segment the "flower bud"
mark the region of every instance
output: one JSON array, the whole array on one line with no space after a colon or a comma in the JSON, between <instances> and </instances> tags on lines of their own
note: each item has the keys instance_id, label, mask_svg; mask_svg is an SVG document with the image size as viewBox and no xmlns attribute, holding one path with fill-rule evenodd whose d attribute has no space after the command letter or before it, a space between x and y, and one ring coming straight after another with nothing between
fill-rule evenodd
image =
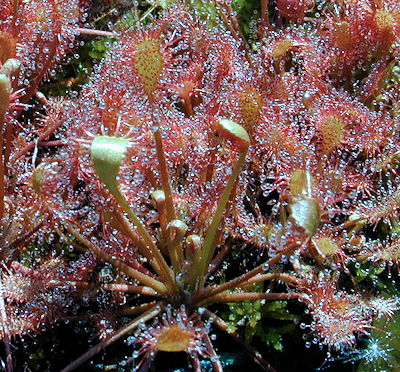
<instances>
[{"instance_id":1,"label":"flower bud","mask_svg":"<svg viewBox=\"0 0 400 372\"><path fill-rule=\"evenodd\" d=\"M192 234L186 238L186 258L188 261L192 261L198 256L198 252L200 252L202 244L202 240L199 235Z\"/></svg>"},{"instance_id":2,"label":"flower bud","mask_svg":"<svg viewBox=\"0 0 400 372\"><path fill-rule=\"evenodd\" d=\"M167 232L170 242L174 243L175 244L179 244L182 240L187 231L188 227L183 221L177 219L170 222L167 227Z\"/></svg>"},{"instance_id":3,"label":"flower bud","mask_svg":"<svg viewBox=\"0 0 400 372\"><path fill-rule=\"evenodd\" d=\"M156 190L151 194L151 198L154 202L156 206L157 209L161 209L165 204L165 200L166 200L165 194L163 190Z\"/></svg>"}]
</instances>

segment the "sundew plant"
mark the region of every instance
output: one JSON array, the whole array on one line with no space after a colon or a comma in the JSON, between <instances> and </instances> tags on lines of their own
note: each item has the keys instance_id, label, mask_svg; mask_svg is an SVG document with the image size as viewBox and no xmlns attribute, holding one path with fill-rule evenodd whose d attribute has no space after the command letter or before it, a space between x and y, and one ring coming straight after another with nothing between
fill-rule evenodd
<instances>
[{"instance_id":1,"label":"sundew plant","mask_svg":"<svg viewBox=\"0 0 400 372\"><path fill-rule=\"evenodd\" d=\"M399 309L396 289L400 255L400 206L399 77L400 5L397 0L371 0L179 1L122 3L105 1L95 17L97 2L70 0L3 0L0 5L0 335L4 345L1 363L5 371L39 370L21 350L27 340L62 322L70 327L92 329L91 346L75 355L64 354L58 362L64 372L80 369L106 370L107 360L97 367L90 361L112 344L123 340L130 354L120 356L114 370L148 371L167 353L185 353L192 371L224 370L213 333L229 333L264 371L279 371L279 365L271 366L268 353L260 354L250 343L254 336L282 351L281 358L287 358L284 341L273 343L262 319L272 315L297 325L291 332L303 333L329 355L342 353L359 364L378 332L395 337L393 330L383 326ZM80 67L88 63L85 51L97 46L107 50L90 72ZM80 75L57 81L72 55ZM57 85L80 87L79 91L57 96ZM388 370L399 364L396 357L386 356ZM49 371L60 369L48 364Z\"/></svg>"}]
</instances>

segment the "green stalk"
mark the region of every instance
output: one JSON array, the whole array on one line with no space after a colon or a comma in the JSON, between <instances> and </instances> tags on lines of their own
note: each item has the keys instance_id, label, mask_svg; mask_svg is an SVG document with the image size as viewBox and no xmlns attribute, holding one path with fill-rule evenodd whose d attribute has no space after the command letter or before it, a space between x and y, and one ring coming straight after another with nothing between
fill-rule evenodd
<instances>
[{"instance_id":1,"label":"green stalk","mask_svg":"<svg viewBox=\"0 0 400 372\"><path fill-rule=\"evenodd\" d=\"M168 287L173 291L178 291L177 286L173 277L170 269L156 244L143 224L130 207L128 202L120 189L117 180L121 164L125 156L125 152L129 146L129 140L125 138L106 136L96 136L91 145L91 155L97 175L104 183L117 202L127 214L132 223L135 225L140 235L145 242L149 251L149 256L158 264L153 266L157 273L166 283Z\"/></svg>"},{"instance_id":2,"label":"green stalk","mask_svg":"<svg viewBox=\"0 0 400 372\"><path fill-rule=\"evenodd\" d=\"M226 186L218 202L217 209L206 235L200 254L200 261L197 266L196 262L193 267L195 268L195 275L190 279L195 280L199 279L204 283L207 272L208 266L211 261L215 251L216 246L214 242L220 222L224 212L232 190L245 162L248 149L247 147L246 149L240 152L239 158L233 169L232 173Z\"/></svg>"},{"instance_id":3,"label":"green stalk","mask_svg":"<svg viewBox=\"0 0 400 372\"><path fill-rule=\"evenodd\" d=\"M157 129L154 133L154 136L156 144L157 156L159 165L159 169L161 177L162 189L165 195L167 223L170 223L177 218L176 217L171 186L170 177L163 144L161 129ZM181 243L177 244L172 242L168 242L168 250L171 262L175 272L178 273L181 269L184 262L183 248Z\"/></svg>"},{"instance_id":4,"label":"green stalk","mask_svg":"<svg viewBox=\"0 0 400 372\"><path fill-rule=\"evenodd\" d=\"M245 162L247 153L250 145L250 139L247 132L242 126L231 120L223 118L219 118L216 129L218 134L222 138L230 141L239 152L239 158L232 170L232 173L224 190L217 204L217 209L210 226L206 234L202 248L192 265L191 271L189 275L189 281L190 287L200 289L204 284L207 277L208 269L210 263L214 255L217 244L218 235L217 233L219 225L236 182L242 168Z\"/></svg>"},{"instance_id":5,"label":"green stalk","mask_svg":"<svg viewBox=\"0 0 400 372\"><path fill-rule=\"evenodd\" d=\"M199 306L206 306L215 303L237 302L248 301L263 300L274 301L279 300L298 299L302 295L298 293L277 293L243 292L237 292L235 293L221 293L208 298L199 303Z\"/></svg>"},{"instance_id":6,"label":"green stalk","mask_svg":"<svg viewBox=\"0 0 400 372\"><path fill-rule=\"evenodd\" d=\"M162 294L166 294L168 290L164 284L157 280L127 265L121 261L113 258L111 256L95 245L93 244L81 234L73 227L67 225L67 231L71 233L74 237L88 249L97 255L101 259L105 261L110 263L130 277L137 280L147 286Z\"/></svg>"},{"instance_id":7,"label":"green stalk","mask_svg":"<svg viewBox=\"0 0 400 372\"><path fill-rule=\"evenodd\" d=\"M278 262L282 259L282 256L290 257L293 253L295 251L306 245L311 240L308 238L300 244L294 244L267 261L246 273L229 281L222 284L206 288L200 291L196 299L195 298L196 303L201 302L204 298L209 298L219 293L251 283L255 283L254 278L258 278L258 274L263 274L270 267Z\"/></svg>"},{"instance_id":8,"label":"green stalk","mask_svg":"<svg viewBox=\"0 0 400 372\"><path fill-rule=\"evenodd\" d=\"M110 284L105 284L100 287L104 289L111 291L120 292L135 293L148 296L157 296L157 292L156 292L151 288L143 286L139 286L135 285L118 283L114 283Z\"/></svg>"},{"instance_id":9,"label":"green stalk","mask_svg":"<svg viewBox=\"0 0 400 372\"><path fill-rule=\"evenodd\" d=\"M161 177L162 188L165 194L166 202L166 210L168 222L170 222L176 218L174 206L171 186L169 173L163 145L161 130L159 129L154 132L154 135L156 144L157 156L159 164L159 168Z\"/></svg>"},{"instance_id":10,"label":"green stalk","mask_svg":"<svg viewBox=\"0 0 400 372\"><path fill-rule=\"evenodd\" d=\"M274 280L284 282L296 284L300 284L300 280L294 276L289 274L281 273L269 273L267 274L259 274L250 279L238 286L239 287L243 286L247 286L251 284L258 283L266 281L270 281Z\"/></svg>"},{"instance_id":11,"label":"green stalk","mask_svg":"<svg viewBox=\"0 0 400 372\"><path fill-rule=\"evenodd\" d=\"M162 303L154 301L153 301L149 303L146 303L130 307L131 308L124 309L120 311L120 314L124 316L131 316L143 313L151 308L158 303L159 304L162 306Z\"/></svg>"},{"instance_id":12,"label":"green stalk","mask_svg":"<svg viewBox=\"0 0 400 372\"><path fill-rule=\"evenodd\" d=\"M157 262L153 262L151 255L150 256L146 244L139 234L137 233L129 222L129 221L120 211L114 210L113 214L118 224L120 230L125 236L129 238L132 243L137 247L140 254L147 258L153 269L157 272L160 270L158 266Z\"/></svg>"},{"instance_id":13,"label":"green stalk","mask_svg":"<svg viewBox=\"0 0 400 372\"><path fill-rule=\"evenodd\" d=\"M127 214L129 218L137 228L140 235L146 243L151 255L158 265L153 267L158 269L157 274L161 276L167 283L168 287L176 289L176 285L169 268L160 251L150 235L143 224L136 215L130 207L129 204L123 194L119 190L118 193L114 193L110 190L113 195L119 204Z\"/></svg>"}]
</instances>

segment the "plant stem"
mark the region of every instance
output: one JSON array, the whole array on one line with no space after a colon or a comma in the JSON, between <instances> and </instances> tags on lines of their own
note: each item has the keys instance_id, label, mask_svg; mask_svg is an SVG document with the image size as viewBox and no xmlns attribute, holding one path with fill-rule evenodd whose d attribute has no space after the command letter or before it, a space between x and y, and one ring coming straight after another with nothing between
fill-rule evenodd
<instances>
[{"instance_id":1,"label":"plant stem","mask_svg":"<svg viewBox=\"0 0 400 372\"><path fill-rule=\"evenodd\" d=\"M166 159L164 149L161 131L159 127L154 133L154 139L155 137L157 155L159 166L160 173L161 177L162 190L164 191L166 200L166 210L168 221L169 223L176 218L171 187L169 173Z\"/></svg>"},{"instance_id":2,"label":"plant stem","mask_svg":"<svg viewBox=\"0 0 400 372\"><path fill-rule=\"evenodd\" d=\"M5 125L4 140L4 171L5 175L8 175L9 171L9 162L10 156L12 149L12 132L13 126L11 120Z\"/></svg>"},{"instance_id":3,"label":"plant stem","mask_svg":"<svg viewBox=\"0 0 400 372\"><path fill-rule=\"evenodd\" d=\"M271 27L270 26L268 10L268 0L261 0L261 25L262 29Z\"/></svg>"},{"instance_id":4,"label":"plant stem","mask_svg":"<svg viewBox=\"0 0 400 372\"><path fill-rule=\"evenodd\" d=\"M205 333L203 337L203 342L205 343L207 351L209 355L210 359L213 369L214 372L223 372L223 370L221 362L219 357L216 352L210 339L207 333Z\"/></svg>"},{"instance_id":5,"label":"plant stem","mask_svg":"<svg viewBox=\"0 0 400 372\"><path fill-rule=\"evenodd\" d=\"M357 223L362 221L366 219L365 217L360 216L359 218L352 220L348 220L340 225L337 226L331 231L335 232L343 230L353 226L357 225Z\"/></svg>"},{"instance_id":6,"label":"plant stem","mask_svg":"<svg viewBox=\"0 0 400 372\"><path fill-rule=\"evenodd\" d=\"M194 263L194 274L191 278L191 282L199 280L204 283L208 267L209 264L213 257L215 249L214 243L218 228L232 190L235 184L246 158L247 150L240 152L239 158L234 167L232 173L224 190L218 202L217 209L206 235L200 254L200 261L198 264Z\"/></svg>"},{"instance_id":7,"label":"plant stem","mask_svg":"<svg viewBox=\"0 0 400 372\"><path fill-rule=\"evenodd\" d=\"M175 273L179 273L181 271L182 265L184 261L182 244L181 243L177 244L172 243L168 238L168 244L167 249L168 247L168 253L171 260L172 266L174 270Z\"/></svg>"},{"instance_id":8,"label":"plant stem","mask_svg":"<svg viewBox=\"0 0 400 372\"><path fill-rule=\"evenodd\" d=\"M163 305L159 302L153 301L154 302L146 303L128 308L121 311L121 315L126 316L130 316L140 314L152 308L153 308L154 305L159 304L160 304L161 307Z\"/></svg>"},{"instance_id":9,"label":"plant stem","mask_svg":"<svg viewBox=\"0 0 400 372\"><path fill-rule=\"evenodd\" d=\"M230 251L231 247L228 245L224 245L221 249L219 253L214 258L209 266L209 270L208 270L206 275L211 276L219 266L228 252ZM219 239L221 235L223 229L219 229L221 230L218 230L218 240L216 238L215 243L216 244Z\"/></svg>"},{"instance_id":10,"label":"plant stem","mask_svg":"<svg viewBox=\"0 0 400 372\"><path fill-rule=\"evenodd\" d=\"M155 274L151 272L141 265L138 260L133 261L127 266L129 266L133 268L154 279L155 279ZM55 231L56 231L58 235L62 237L71 244L77 249L81 252L84 252L88 249L77 244L62 232L59 228L55 227Z\"/></svg>"},{"instance_id":11,"label":"plant stem","mask_svg":"<svg viewBox=\"0 0 400 372\"><path fill-rule=\"evenodd\" d=\"M198 357L194 355L188 354L189 359L192 367L193 372L202 372L201 370L201 366L200 361Z\"/></svg>"},{"instance_id":12,"label":"plant stem","mask_svg":"<svg viewBox=\"0 0 400 372\"><path fill-rule=\"evenodd\" d=\"M4 130L6 114L8 110L9 106L11 90L11 85L8 77L4 74L0 74L0 223L4 216L5 210L4 206L5 190L6 186L5 182L6 168L6 159L5 155L3 151L4 143Z\"/></svg>"},{"instance_id":13,"label":"plant stem","mask_svg":"<svg viewBox=\"0 0 400 372\"><path fill-rule=\"evenodd\" d=\"M74 228L68 225L67 229L73 236L91 251L103 260L110 263L130 277L137 280L147 286L162 294L166 294L168 292L167 288L164 284L157 280L127 265L121 261L113 258L105 252L93 244L83 236Z\"/></svg>"},{"instance_id":14,"label":"plant stem","mask_svg":"<svg viewBox=\"0 0 400 372\"><path fill-rule=\"evenodd\" d=\"M176 215L174 205L172 192L169 172L164 149L161 130L159 126L158 129L154 132L154 136L156 144L157 156L159 165L159 169L161 178L162 189L165 195L166 211L167 221L168 223L176 219ZM169 241L168 246L169 255L172 265L177 273L181 270L184 260L182 244L174 244Z\"/></svg>"},{"instance_id":15,"label":"plant stem","mask_svg":"<svg viewBox=\"0 0 400 372\"><path fill-rule=\"evenodd\" d=\"M115 332L109 337L92 348L71 363L60 372L68 372L74 370L106 347L119 339L135 329L142 323L147 321L157 316L161 311L161 306L155 304L151 309L136 318L126 325L121 328Z\"/></svg>"},{"instance_id":16,"label":"plant stem","mask_svg":"<svg viewBox=\"0 0 400 372\"><path fill-rule=\"evenodd\" d=\"M265 268L273 265L281 260L283 255L290 256L295 250L308 243L309 239L308 237L300 246L296 244L286 249L278 254L274 257L250 271L238 277L220 285L213 286L200 291L196 299L198 303L204 299L215 295L215 294L223 292L227 290L242 286L243 284L247 284L247 281L252 278L261 273L265 272Z\"/></svg>"},{"instance_id":17,"label":"plant stem","mask_svg":"<svg viewBox=\"0 0 400 372\"><path fill-rule=\"evenodd\" d=\"M94 285L87 282L68 281L58 280L53 280L39 279L46 283L46 287L51 288L63 287L67 286L83 289L81 288L88 288L96 290L101 289L118 292L122 292L135 293L143 295L152 296L158 296L158 293L153 290L153 289L149 287L133 285L129 284L105 284L98 287Z\"/></svg>"},{"instance_id":18,"label":"plant stem","mask_svg":"<svg viewBox=\"0 0 400 372\"><path fill-rule=\"evenodd\" d=\"M4 201L5 197L5 175L4 168L3 147L3 137L1 132L0 135L0 224L2 221L4 216L5 210L5 205ZM0 131L2 131L1 127Z\"/></svg>"},{"instance_id":19,"label":"plant stem","mask_svg":"<svg viewBox=\"0 0 400 372\"><path fill-rule=\"evenodd\" d=\"M148 259L149 263L156 272L161 272L158 263L154 260L152 258L148 251L147 246L137 233L132 229L132 227L127 220L124 215L123 216L118 210L113 211L113 215L116 219L119 225L121 232L126 235L129 239L138 249L141 254ZM148 270L143 267L142 266L140 270L150 276L152 275Z\"/></svg>"},{"instance_id":20,"label":"plant stem","mask_svg":"<svg viewBox=\"0 0 400 372\"><path fill-rule=\"evenodd\" d=\"M205 181L210 183L213 177L215 163L217 151L217 147L215 145L213 149L212 147L209 163L206 168Z\"/></svg>"},{"instance_id":21,"label":"plant stem","mask_svg":"<svg viewBox=\"0 0 400 372\"><path fill-rule=\"evenodd\" d=\"M238 287L261 282L266 281L273 280L277 280L285 282L294 283L300 283L300 280L292 275L288 274L280 273L270 273L266 274L259 274L248 280L244 283Z\"/></svg>"},{"instance_id":22,"label":"plant stem","mask_svg":"<svg viewBox=\"0 0 400 372\"><path fill-rule=\"evenodd\" d=\"M101 286L101 288L112 291L121 292L137 293L138 294L150 296L157 296L158 294L151 288L143 286L132 285L128 284L106 284Z\"/></svg>"},{"instance_id":23,"label":"plant stem","mask_svg":"<svg viewBox=\"0 0 400 372\"><path fill-rule=\"evenodd\" d=\"M167 284L168 288L174 291L177 291L177 287L173 277L171 274L171 271L166 262L159 249L153 240L146 228L130 207L128 202L118 187L116 190L110 190L116 199L119 204L127 214L129 218L137 228L140 235L144 240L149 250L148 254L151 258L150 263L154 260L156 261L157 265L152 265L155 269L158 268L157 272Z\"/></svg>"},{"instance_id":24,"label":"plant stem","mask_svg":"<svg viewBox=\"0 0 400 372\"><path fill-rule=\"evenodd\" d=\"M233 15L234 11L230 4L217 2L217 6L220 15L223 21L236 40L242 43L243 48L245 52L245 57L250 66L253 67L253 62L251 58L249 53L249 49L247 41L239 25L237 18Z\"/></svg>"},{"instance_id":25,"label":"plant stem","mask_svg":"<svg viewBox=\"0 0 400 372\"><path fill-rule=\"evenodd\" d=\"M105 36L103 37L115 37L116 35L112 32L100 30L84 28L77 28L77 31L82 35Z\"/></svg>"},{"instance_id":26,"label":"plant stem","mask_svg":"<svg viewBox=\"0 0 400 372\"><path fill-rule=\"evenodd\" d=\"M18 15L18 9L20 0L13 0L12 3L13 7L13 11L11 27L13 29L15 29L17 21Z\"/></svg>"},{"instance_id":27,"label":"plant stem","mask_svg":"<svg viewBox=\"0 0 400 372\"><path fill-rule=\"evenodd\" d=\"M221 293L208 298L202 302L200 302L199 306L205 306L213 303L237 302L246 301L263 300L261 299L268 300L280 300L295 299L299 298L302 294L294 293L271 293L249 292L239 292L235 293Z\"/></svg>"},{"instance_id":28,"label":"plant stem","mask_svg":"<svg viewBox=\"0 0 400 372\"><path fill-rule=\"evenodd\" d=\"M150 258L150 262L157 273L166 284L170 292L179 292L173 274L156 244L147 229L130 206L129 203L119 187L118 176L119 171L129 145L129 140L123 137L95 136L92 142L90 148L92 160L97 174L120 207L124 210L130 221L137 227L137 232L144 241L147 246L145 249L147 251L145 255Z\"/></svg>"},{"instance_id":29,"label":"plant stem","mask_svg":"<svg viewBox=\"0 0 400 372\"><path fill-rule=\"evenodd\" d=\"M151 194L152 200L154 201L158 214L158 218L160 226L161 231L159 231L160 236L158 241L158 245L163 255L166 256L168 253L167 248L166 236L167 238L167 226L168 222L167 221L166 211L165 194L163 190L157 190Z\"/></svg>"}]
</instances>

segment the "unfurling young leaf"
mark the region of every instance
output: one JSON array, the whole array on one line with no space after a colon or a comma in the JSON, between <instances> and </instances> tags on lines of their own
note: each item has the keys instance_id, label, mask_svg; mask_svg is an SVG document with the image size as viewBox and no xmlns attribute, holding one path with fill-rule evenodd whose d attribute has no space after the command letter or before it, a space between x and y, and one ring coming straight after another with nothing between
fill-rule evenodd
<instances>
[{"instance_id":1,"label":"unfurling young leaf","mask_svg":"<svg viewBox=\"0 0 400 372\"><path fill-rule=\"evenodd\" d=\"M91 147L91 156L97 173L100 178L105 184L112 194L116 197L115 192L119 193L117 178L123 158L129 145L129 140L121 137L101 136L94 137Z\"/></svg>"}]
</instances>

